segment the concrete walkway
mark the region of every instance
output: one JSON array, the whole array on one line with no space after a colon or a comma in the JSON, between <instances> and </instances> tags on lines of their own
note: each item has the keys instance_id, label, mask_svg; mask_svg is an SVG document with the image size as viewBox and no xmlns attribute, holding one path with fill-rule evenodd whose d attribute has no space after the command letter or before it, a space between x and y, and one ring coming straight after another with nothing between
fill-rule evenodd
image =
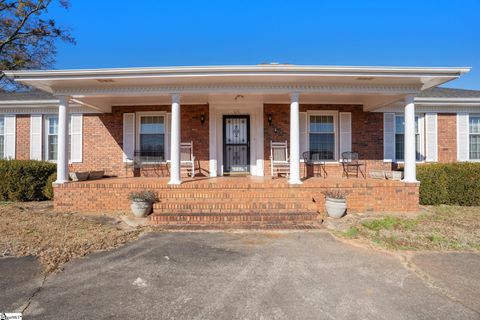
<instances>
[{"instance_id":1,"label":"concrete walkway","mask_svg":"<svg viewBox=\"0 0 480 320\"><path fill-rule=\"evenodd\" d=\"M469 254L469 267L462 269L456 267L464 262L463 256L428 254L416 256L408 268L397 257L370 249L354 247L336 240L326 231L279 233L268 232L222 233L151 233L134 243L113 251L100 253L69 263L62 273L49 277L40 291L35 294L25 314L28 319L104 319L117 318L166 319L441 319L480 319L480 295L478 270L472 270L480 264L479 254ZM452 277L451 269L462 275ZM13 307L23 304L10 302Z\"/></svg>"}]
</instances>

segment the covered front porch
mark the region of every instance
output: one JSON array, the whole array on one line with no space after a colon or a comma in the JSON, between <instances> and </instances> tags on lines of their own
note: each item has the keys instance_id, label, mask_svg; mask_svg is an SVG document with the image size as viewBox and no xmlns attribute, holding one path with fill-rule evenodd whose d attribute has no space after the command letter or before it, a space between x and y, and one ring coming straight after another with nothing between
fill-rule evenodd
<instances>
[{"instance_id":1,"label":"covered front porch","mask_svg":"<svg viewBox=\"0 0 480 320\"><path fill-rule=\"evenodd\" d=\"M68 152L70 103L74 102L92 109L118 146L103 145L109 141L90 141L88 145L84 143L84 153L94 149L102 155L87 163L85 157L80 167L102 166L106 171L110 170L107 160L118 169L117 161L127 162L138 152L147 152L141 148L154 148L156 152L169 167L169 185L181 185L181 142L192 142L196 160L207 162L202 167L204 174L210 177L222 176L239 168L253 176L265 176L269 173L270 143L286 141L288 146L288 184L301 184L301 165L303 152L312 150L319 154L320 159L333 167L341 161L341 154L346 151L361 152L364 159L389 163L394 159L393 150L384 140L393 134L393 118L382 120L378 109L400 100L404 107L404 183L416 183L415 162L415 106L412 99L420 91L456 78L468 70L460 68L358 67L270 65L244 66L180 67L80 70L25 71L5 73L20 82L51 92L59 98L58 117L57 184L69 182ZM244 123L242 136L243 142L233 146L228 135L237 129L227 126L235 117ZM238 157L243 161L239 167L231 165ZM189 111L203 105L201 114ZM107 154L102 149L113 149L115 153ZM245 151L229 153L230 149ZM122 153L120 158L117 152L119 147Z\"/></svg>"}]
</instances>

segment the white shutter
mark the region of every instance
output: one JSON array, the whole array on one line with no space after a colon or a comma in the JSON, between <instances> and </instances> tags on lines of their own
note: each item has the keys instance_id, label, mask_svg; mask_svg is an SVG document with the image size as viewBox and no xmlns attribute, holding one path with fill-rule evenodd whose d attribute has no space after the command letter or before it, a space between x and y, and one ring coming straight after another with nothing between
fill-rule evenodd
<instances>
[{"instance_id":1,"label":"white shutter","mask_svg":"<svg viewBox=\"0 0 480 320\"><path fill-rule=\"evenodd\" d=\"M71 141L70 145L71 151L71 157L70 162L82 162L83 150L83 138L82 136L83 118L82 114L71 114L70 131L70 137Z\"/></svg>"},{"instance_id":2,"label":"white shutter","mask_svg":"<svg viewBox=\"0 0 480 320\"><path fill-rule=\"evenodd\" d=\"M172 117L171 113L167 113L166 119L165 132L165 152L166 160L172 160L170 159L170 155L171 133L171 121Z\"/></svg>"},{"instance_id":3,"label":"white shutter","mask_svg":"<svg viewBox=\"0 0 480 320\"><path fill-rule=\"evenodd\" d=\"M340 148L340 159L343 152L351 152L352 150L352 128L351 124L352 120L352 116L350 112L340 112L339 114Z\"/></svg>"},{"instance_id":4,"label":"white shutter","mask_svg":"<svg viewBox=\"0 0 480 320\"><path fill-rule=\"evenodd\" d=\"M457 116L457 161L469 161L469 117L468 113L458 113Z\"/></svg>"},{"instance_id":5,"label":"white shutter","mask_svg":"<svg viewBox=\"0 0 480 320\"><path fill-rule=\"evenodd\" d=\"M299 145L300 149L300 159L303 159L302 154L309 149L308 144L308 116L306 112L299 112L299 129L300 137L299 135L300 143Z\"/></svg>"},{"instance_id":6,"label":"white shutter","mask_svg":"<svg viewBox=\"0 0 480 320\"><path fill-rule=\"evenodd\" d=\"M4 125L5 123L4 154L4 158L9 159L15 159L16 151L16 116L14 115L5 115L5 120Z\"/></svg>"},{"instance_id":7,"label":"white shutter","mask_svg":"<svg viewBox=\"0 0 480 320\"><path fill-rule=\"evenodd\" d=\"M129 160L133 160L135 147L135 113L124 113L123 116L123 161L126 162Z\"/></svg>"},{"instance_id":8,"label":"white shutter","mask_svg":"<svg viewBox=\"0 0 480 320\"><path fill-rule=\"evenodd\" d=\"M384 113L384 137L383 141L384 145L384 161L393 161L395 158L395 113Z\"/></svg>"},{"instance_id":9,"label":"white shutter","mask_svg":"<svg viewBox=\"0 0 480 320\"><path fill-rule=\"evenodd\" d=\"M42 115L31 115L30 120L30 160L42 160L42 119Z\"/></svg>"},{"instance_id":10,"label":"white shutter","mask_svg":"<svg viewBox=\"0 0 480 320\"><path fill-rule=\"evenodd\" d=\"M438 130L437 119L437 113L426 113L425 116L425 160L428 162L434 162L438 161L438 147L437 134Z\"/></svg>"}]
</instances>

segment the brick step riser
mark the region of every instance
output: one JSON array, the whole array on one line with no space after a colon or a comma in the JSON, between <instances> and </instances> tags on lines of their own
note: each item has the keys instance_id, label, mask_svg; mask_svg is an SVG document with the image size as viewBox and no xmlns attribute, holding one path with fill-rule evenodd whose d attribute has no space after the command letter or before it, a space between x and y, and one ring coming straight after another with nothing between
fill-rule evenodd
<instances>
[{"instance_id":1,"label":"brick step riser","mask_svg":"<svg viewBox=\"0 0 480 320\"><path fill-rule=\"evenodd\" d=\"M318 213L316 209L260 209L210 209L212 208L204 209L160 209L156 208L153 212L158 215L167 214L230 214L236 214L240 212L246 215L269 214L275 215L276 214L294 214L300 211L312 214Z\"/></svg>"},{"instance_id":2,"label":"brick step riser","mask_svg":"<svg viewBox=\"0 0 480 320\"><path fill-rule=\"evenodd\" d=\"M310 191L292 190L273 190L269 191L263 190L227 190L224 189L220 190L170 190L166 192L158 192L160 197L182 197L186 196L188 197L192 196L203 197L213 196L240 197L249 197L253 195L257 195L259 197L302 197L314 195L321 195L321 192Z\"/></svg>"},{"instance_id":3,"label":"brick step riser","mask_svg":"<svg viewBox=\"0 0 480 320\"><path fill-rule=\"evenodd\" d=\"M231 216L225 215L227 216L156 216L151 218L151 224L194 224L243 224L241 223L249 224L253 223L266 224L282 224L293 223L297 224L317 222L319 218L315 215L310 215L286 216L280 217L275 215L271 216L264 215L256 216L240 215L242 216Z\"/></svg>"},{"instance_id":4,"label":"brick step riser","mask_svg":"<svg viewBox=\"0 0 480 320\"><path fill-rule=\"evenodd\" d=\"M178 203L180 202L157 203L153 204L155 209L225 209L253 209L251 210L260 209L294 209L298 210L305 209L314 209L318 206L313 202L237 202L227 201L225 202L186 202Z\"/></svg>"},{"instance_id":5,"label":"brick step riser","mask_svg":"<svg viewBox=\"0 0 480 320\"><path fill-rule=\"evenodd\" d=\"M257 201L272 200L279 201L310 200L313 198L318 198L317 196L307 195L303 196L298 194L289 196L281 195L264 195L264 196L256 194L246 195L230 195L226 196L217 194L215 195L196 195L172 195L160 196L158 200L176 200L181 201L210 200L259 200Z\"/></svg>"}]
</instances>

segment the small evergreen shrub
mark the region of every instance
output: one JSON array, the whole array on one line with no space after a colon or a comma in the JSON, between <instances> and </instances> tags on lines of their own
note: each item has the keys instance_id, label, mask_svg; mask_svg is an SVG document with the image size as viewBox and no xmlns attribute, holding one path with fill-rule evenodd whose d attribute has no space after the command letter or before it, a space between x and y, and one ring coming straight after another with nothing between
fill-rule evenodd
<instances>
[{"instance_id":1,"label":"small evergreen shrub","mask_svg":"<svg viewBox=\"0 0 480 320\"><path fill-rule=\"evenodd\" d=\"M31 160L0 160L0 200L5 201L33 201L44 200L45 198L43 191L48 179L56 170L56 165L50 162Z\"/></svg>"},{"instance_id":2,"label":"small evergreen shrub","mask_svg":"<svg viewBox=\"0 0 480 320\"><path fill-rule=\"evenodd\" d=\"M49 176L45 185L42 192L46 199L51 200L53 199L54 195L53 183L56 181L57 174L55 173L54 173Z\"/></svg>"},{"instance_id":3,"label":"small evergreen shrub","mask_svg":"<svg viewBox=\"0 0 480 320\"><path fill-rule=\"evenodd\" d=\"M480 206L480 163L453 163L451 164L434 164L417 167L417 179L421 182L420 187L420 203L426 205L437 205L441 204L467 206Z\"/></svg>"}]
</instances>

